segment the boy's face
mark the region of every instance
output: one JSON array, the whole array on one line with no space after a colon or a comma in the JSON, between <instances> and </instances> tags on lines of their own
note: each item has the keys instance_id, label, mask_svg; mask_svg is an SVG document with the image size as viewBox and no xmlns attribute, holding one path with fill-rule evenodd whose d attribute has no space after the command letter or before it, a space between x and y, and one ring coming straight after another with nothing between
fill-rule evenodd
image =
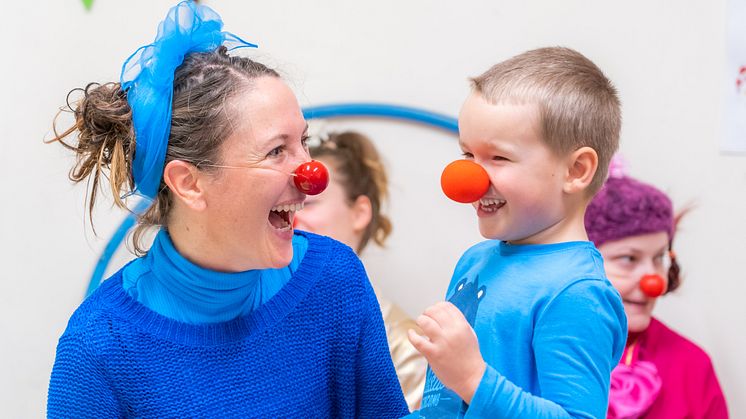
<instances>
[{"instance_id":1,"label":"boy's face","mask_svg":"<svg viewBox=\"0 0 746 419\"><path fill-rule=\"evenodd\" d=\"M491 184L485 196L479 201L472 204L476 209L479 222L480 233L486 238L503 240L518 244L552 243L558 241L567 215L563 198L563 182L568 169L562 159L555 155L542 140L539 125L539 111L536 105L491 104L484 99L480 93L474 92L466 99L459 116L460 144L465 157L483 166L489 175Z\"/></svg>"}]
</instances>

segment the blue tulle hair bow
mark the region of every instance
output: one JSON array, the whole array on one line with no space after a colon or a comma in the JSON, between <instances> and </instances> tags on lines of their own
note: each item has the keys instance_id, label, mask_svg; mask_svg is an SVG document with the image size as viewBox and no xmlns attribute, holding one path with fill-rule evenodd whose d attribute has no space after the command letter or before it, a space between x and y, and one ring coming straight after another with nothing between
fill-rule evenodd
<instances>
[{"instance_id":1,"label":"blue tulle hair bow","mask_svg":"<svg viewBox=\"0 0 746 419\"><path fill-rule=\"evenodd\" d=\"M258 47L228 32L222 31L223 23L219 15L207 6L195 4L191 1L183 1L170 9L164 21L160 23L157 35L153 43L139 48L123 64L120 80L122 90L127 91L127 99L133 113L136 145L132 170L135 183L135 190L131 192L152 199L157 195L162 176L171 124L172 103L174 72L182 63L187 54L195 52L211 52L224 45L230 50L246 47Z\"/></svg>"}]
</instances>

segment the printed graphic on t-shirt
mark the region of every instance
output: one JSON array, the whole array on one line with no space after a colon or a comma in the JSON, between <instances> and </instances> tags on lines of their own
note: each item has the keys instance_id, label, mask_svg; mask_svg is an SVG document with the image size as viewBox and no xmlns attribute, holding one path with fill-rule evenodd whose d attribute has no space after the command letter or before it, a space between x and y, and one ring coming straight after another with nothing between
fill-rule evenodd
<instances>
[{"instance_id":1,"label":"printed graphic on t-shirt","mask_svg":"<svg viewBox=\"0 0 746 419\"><path fill-rule=\"evenodd\" d=\"M435 375L429 366L427 372L426 384L423 395L422 408L419 412L419 418L459 418L464 416L467 406L455 392L445 387ZM486 286L480 286L478 276L471 281L467 278L461 279L456 285L452 294L447 300L453 304L461 310L469 324L473 327L477 314L479 304L486 292Z\"/></svg>"}]
</instances>

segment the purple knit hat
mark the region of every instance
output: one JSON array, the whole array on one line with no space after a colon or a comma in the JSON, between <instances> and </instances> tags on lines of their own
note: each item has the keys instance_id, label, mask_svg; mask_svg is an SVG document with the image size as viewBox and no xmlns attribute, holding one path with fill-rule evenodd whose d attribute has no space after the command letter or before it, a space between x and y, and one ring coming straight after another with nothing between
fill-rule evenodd
<instances>
[{"instance_id":1,"label":"purple knit hat","mask_svg":"<svg viewBox=\"0 0 746 419\"><path fill-rule=\"evenodd\" d=\"M602 188L594 197L586 210L585 219L585 226L589 238L597 247L606 242L617 240L632 236L665 231L668 235L670 241L673 237L674 229L674 216L672 203L669 197L657 188L624 175L610 170L611 175Z\"/></svg>"}]
</instances>

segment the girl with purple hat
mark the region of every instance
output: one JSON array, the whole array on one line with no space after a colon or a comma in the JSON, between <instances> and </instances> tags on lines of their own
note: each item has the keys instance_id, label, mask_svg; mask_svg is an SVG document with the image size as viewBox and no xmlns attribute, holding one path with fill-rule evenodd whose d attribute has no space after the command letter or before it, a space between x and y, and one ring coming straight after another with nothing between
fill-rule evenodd
<instances>
[{"instance_id":1,"label":"girl with purple hat","mask_svg":"<svg viewBox=\"0 0 746 419\"><path fill-rule=\"evenodd\" d=\"M706 353L695 344L672 330L651 315L658 297L675 290L680 284L679 268L672 246L677 221L670 198L658 189L627 176L612 168L610 177L588 207L584 218L589 239L595 243L603 257L607 276L621 295L628 322L629 333L625 351L618 366L612 371L608 418L728 418L726 404L710 359Z\"/></svg>"}]
</instances>

